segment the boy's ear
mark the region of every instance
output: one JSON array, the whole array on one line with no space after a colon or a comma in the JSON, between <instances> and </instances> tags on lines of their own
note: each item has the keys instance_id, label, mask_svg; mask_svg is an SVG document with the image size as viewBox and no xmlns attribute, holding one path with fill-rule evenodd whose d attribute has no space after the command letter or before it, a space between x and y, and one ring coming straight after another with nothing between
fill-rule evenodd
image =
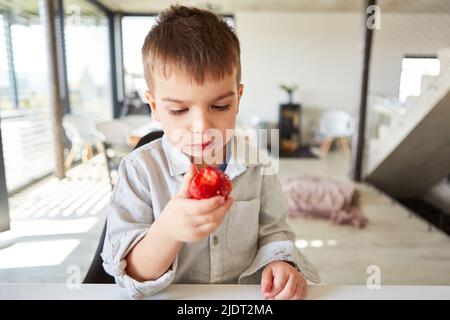
<instances>
[{"instance_id":1,"label":"boy's ear","mask_svg":"<svg viewBox=\"0 0 450 320\"><path fill-rule=\"evenodd\" d=\"M242 83L240 85L239 83L238 92L238 96L237 109L236 113L240 112L239 111L240 100L243 94L244 86Z\"/></svg>"},{"instance_id":2,"label":"boy's ear","mask_svg":"<svg viewBox=\"0 0 450 320\"><path fill-rule=\"evenodd\" d=\"M160 120L157 108L156 107L155 99L151 91L150 90L146 90L145 92L145 96L148 103L151 109L151 110L153 117L156 121L160 121Z\"/></svg>"}]
</instances>

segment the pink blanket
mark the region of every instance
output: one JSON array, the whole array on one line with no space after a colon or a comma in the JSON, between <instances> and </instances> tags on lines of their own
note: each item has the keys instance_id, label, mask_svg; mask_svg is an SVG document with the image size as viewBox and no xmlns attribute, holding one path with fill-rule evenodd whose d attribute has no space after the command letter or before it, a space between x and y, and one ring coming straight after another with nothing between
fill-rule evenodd
<instances>
[{"instance_id":1,"label":"pink blanket","mask_svg":"<svg viewBox=\"0 0 450 320\"><path fill-rule=\"evenodd\" d=\"M288 198L289 210L289 216L297 217L313 217L326 218L337 224L349 224L361 228L365 227L368 221L359 206L359 192L353 185L345 184L329 178L325 178L306 176L303 176L289 179L283 188Z\"/></svg>"}]
</instances>

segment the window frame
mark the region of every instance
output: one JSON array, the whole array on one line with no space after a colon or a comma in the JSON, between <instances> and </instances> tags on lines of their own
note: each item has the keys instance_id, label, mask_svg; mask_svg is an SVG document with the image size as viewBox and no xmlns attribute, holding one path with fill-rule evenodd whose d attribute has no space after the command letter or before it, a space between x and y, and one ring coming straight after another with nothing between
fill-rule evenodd
<instances>
[{"instance_id":1,"label":"window frame","mask_svg":"<svg viewBox=\"0 0 450 320\"><path fill-rule=\"evenodd\" d=\"M405 59L424 59L437 60L439 63L439 59L437 55L433 54L404 54L401 60L401 65L400 78L399 87L398 98L400 102L405 103L406 101L407 96L406 95L403 99L402 94L402 89L403 69L403 63Z\"/></svg>"}]
</instances>

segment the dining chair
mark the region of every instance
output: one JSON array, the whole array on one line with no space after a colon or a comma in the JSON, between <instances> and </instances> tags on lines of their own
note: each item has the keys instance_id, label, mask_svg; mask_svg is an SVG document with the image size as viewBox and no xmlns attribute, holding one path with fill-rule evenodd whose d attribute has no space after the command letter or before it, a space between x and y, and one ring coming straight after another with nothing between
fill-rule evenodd
<instances>
[{"instance_id":1,"label":"dining chair","mask_svg":"<svg viewBox=\"0 0 450 320\"><path fill-rule=\"evenodd\" d=\"M106 273L107 272L103 269L101 253L103 250L103 244L105 239L107 227L106 220L103 227L103 228L96 251L93 260L87 273L82 283L116 283L113 277ZM153 131L142 137L136 146L135 149L150 142L162 137L163 133L162 131Z\"/></svg>"},{"instance_id":2,"label":"dining chair","mask_svg":"<svg viewBox=\"0 0 450 320\"><path fill-rule=\"evenodd\" d=\"M117 171L121 160L127 154L133 149L129 143L129 137L130 133L128 128L121 120L115 119L114 120L102 122L96 124L96 132L99 139L101 141L108 171L108 176L110 180L111 187L114 187L115 183L113 173Z\"/></svg>"},{"instance_id":3,"label":"dining chair","mask_svg":"<svg viewBox=\"0 0 450 320\"><path fill-rule=\"evenodd\" d=\"M348 140L354 133L354 123L353 119L350 114L344 111L340 110L331 110L324 112L320 118L319 126L319 130L321 134L324 138L321 144L320 149L322 155L326 155L335 139L341 144L342 149L347 156L350 152L350 148Z\"/></svg>"}]
</instances>

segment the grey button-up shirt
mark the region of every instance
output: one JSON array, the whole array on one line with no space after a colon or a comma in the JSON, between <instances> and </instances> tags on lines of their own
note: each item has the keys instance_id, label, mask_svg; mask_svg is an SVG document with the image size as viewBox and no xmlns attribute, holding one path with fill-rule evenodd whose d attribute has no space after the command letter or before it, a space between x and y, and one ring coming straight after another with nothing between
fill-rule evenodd
<instances>
[{"instance_id":1,"label":"grey button-up shirt","mask_svg":"<svg viewBox=\"0 0 450 320\"><path fill-rule=\"evenodd\" d=\"M231 154L225 173L232 179L233 186L232 195L235 201L221 225L209 237L200 241L185 243L179 252L171 268L156 280L140 282L126 274L126 255L145 235L154 221L159 217L167 203L179 190L183 175L187 172L190 161L189 157L175 147L164 137L139 148L128 155L122 160L118 172L118 179L107 208L107 230L102 255L104 269L115 278L117 285L126 288L132 297L139 299L162 290L172 283L260 283L262 269L272 261L283 260L292 262L307 280L317 283L321 281L316 270L294 245L295 235L285 221L287 212L287 202L277 175L262 175L261 170L268 164L262 162L250 163L248 155L249 146L239 149L236 135L230 140Z\"/></svg>"}]
</instances>

